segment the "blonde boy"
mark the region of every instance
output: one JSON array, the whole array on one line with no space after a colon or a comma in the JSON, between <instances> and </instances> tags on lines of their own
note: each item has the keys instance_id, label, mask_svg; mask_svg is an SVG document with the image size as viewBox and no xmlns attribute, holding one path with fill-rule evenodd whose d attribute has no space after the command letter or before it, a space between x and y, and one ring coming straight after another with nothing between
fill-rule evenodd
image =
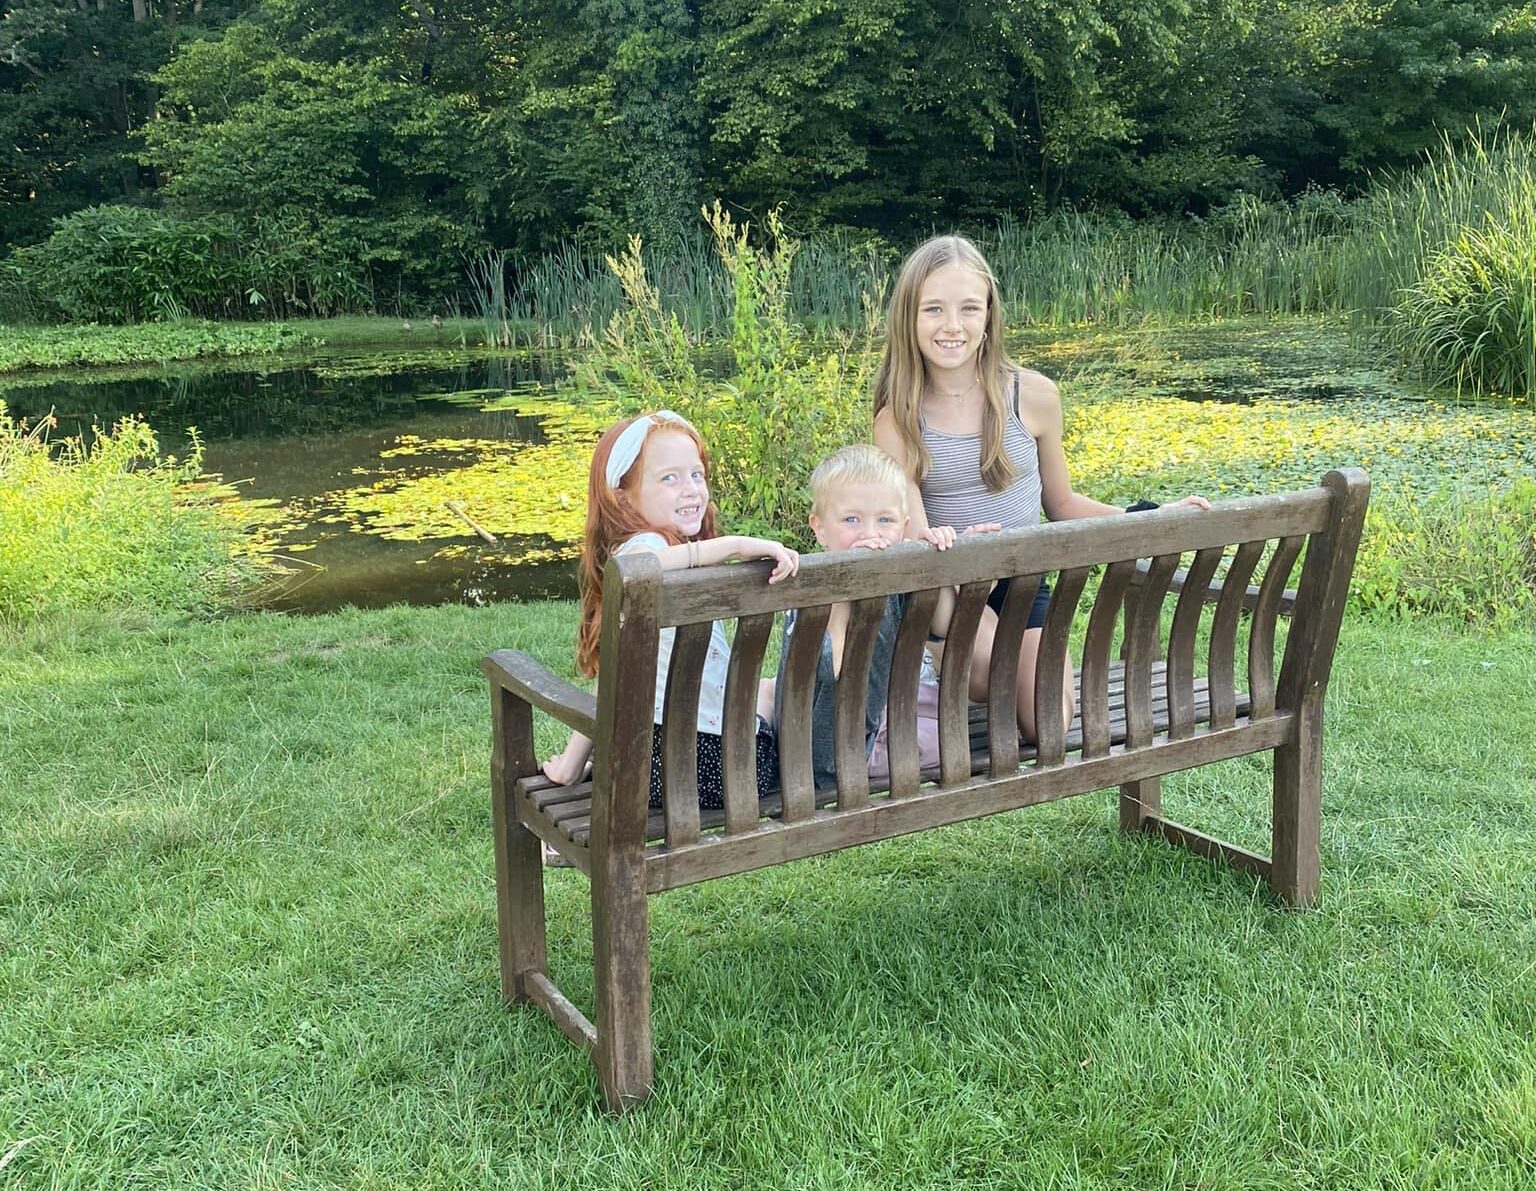
<instances>
[{"instance_id":1,"label":"blonde boy","mask_svg":"<svg viewBox=\"0 0 1536 1191\"><path fill-rule=\"evenodd\" d=\"M812 511L808 520L822 550L882 549L903 541L908 523L907 505L908 481L900 466L882 450L870 445L856 445L837 450L822 460L811 476ZM812 755L814 783L820 788L836 785L834 729L837 678L840 674L851 606L843 601L831 609L819 659L812 704ZM871 658L865 716L865 750L871 757L871 779L881 780L889 774L885 759L883 724L892 654L905 605L905 597L889 597ZM936 688L919 692L920 764L937 764L937 721L925 724L922 710L936 710ZM780 667L782 671L795 627L795 614L786 614ZM934 624L947 626L953 595L946 591ZM779 701L777 689L773 692L773 722L778 723Z\"/></svg>"}]
</instances>

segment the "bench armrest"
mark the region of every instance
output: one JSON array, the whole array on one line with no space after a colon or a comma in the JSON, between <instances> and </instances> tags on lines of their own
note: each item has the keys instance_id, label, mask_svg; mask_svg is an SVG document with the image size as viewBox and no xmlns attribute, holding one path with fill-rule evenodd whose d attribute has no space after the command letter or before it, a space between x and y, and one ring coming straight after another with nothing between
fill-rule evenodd
<instances>
[{"instance_id":1,"label":"bench armrest","mask_svg":"<svg viewBox=\"0 0 1536 1191\"><path fill-rule=\"evenodd\" d=\"M488 655L481 661L482 669L491 683L518 696L574 730L592 738L596 736L597 698L555 674L526 654L518 650L502 649Z\"/></svg>"},{"instance_id":2,"label":"bench armrest","mask_svg":"<svg viewBox=\"0 0 1536 1191\"><path fill-rule=\"evenodd\" d=\"M1295 588L1288 588L1282 593L1278 611L1280 616L1289 616L1292 612L1297 592ZM1143 585L1150 570L1150 560L1143 559L1138 561L1130 582L1132 588ZM1258 584L1249 584L1243 600L1244 608L1251 611L1256 607L1260 590ZM1185 567L1174 571L1169 588L1170 592L1181 592L1189 572ZM1223 580L1212 579L1205 594L1205 603L1216 602L1223 589Z\"/></svg>"}]
</instances>

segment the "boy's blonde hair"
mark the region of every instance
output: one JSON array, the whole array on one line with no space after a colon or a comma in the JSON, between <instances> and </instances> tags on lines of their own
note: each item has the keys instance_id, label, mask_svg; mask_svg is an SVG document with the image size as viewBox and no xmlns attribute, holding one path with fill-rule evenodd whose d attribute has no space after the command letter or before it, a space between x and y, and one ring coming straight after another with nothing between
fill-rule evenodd
<instances>
[{"instance_id":1,"label":"boy's blonde hair","mask_svg":"<svg viewBox=\"0 0 1536 1191\"><path fill-rule=\"evenodd\" d=\"M883 484L889 486L899 501L901 512L905 515L907 510L908 480L900 465L881 448L868 444L857 444L839 449L826 456L813 471L810 481L812 503L811 514L818 517L823 516L826 504L837 490L853 484Z\"/></svg>"}]
</instances>

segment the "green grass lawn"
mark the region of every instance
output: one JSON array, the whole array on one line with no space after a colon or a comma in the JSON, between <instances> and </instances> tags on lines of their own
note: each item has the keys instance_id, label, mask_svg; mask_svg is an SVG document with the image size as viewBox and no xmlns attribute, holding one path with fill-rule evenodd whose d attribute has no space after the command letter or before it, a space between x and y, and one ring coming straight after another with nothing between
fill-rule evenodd
<instances>
[{"instance_id":1,"label":"green grass lawn","mask_svg":"<svg viewBox=\"0 0 1536 1191\"><path fill-rule=\"evenodd\" d=\"M346 613L309 619L256 616L180 626L63 621L0 641L0 1187L799 1188L1530 1188L1536 1173L1536 634L1482 637L1439 625L1347 621L1329 699L1322 898L1312 912L1279 910L1252 880L1151 841L1118 837L1107 792L680 891L651 900L658 1086L652 1102L621 1120L603 1115L589 1064L540 1013L499 1003L487 789L488 715L476 659L491 646L520 646L567 670L574 609L561 604ZM1267 768L1250 759L1168 782L1169 815L1253 846L1265 842ZM590 1008L590 944L585 879L569 871L549 874L552 976Z\"/></svg>"}]
</instances>

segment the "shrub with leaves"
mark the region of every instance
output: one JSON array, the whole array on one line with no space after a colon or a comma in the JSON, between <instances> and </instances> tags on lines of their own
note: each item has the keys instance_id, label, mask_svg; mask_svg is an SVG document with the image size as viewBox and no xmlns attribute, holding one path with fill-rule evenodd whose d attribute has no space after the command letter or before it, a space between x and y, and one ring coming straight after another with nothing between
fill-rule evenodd
<instances>
[{"instance_id":1,"label":"shrub with leaves","mask_svg":"<svg viewBox=\"0 0 1536 1191\"><path fill-rule=\"evenodd\" d=\"M723 361L713 372L676 315L665 311L659 292L647 275L638 237L632 238L626 253L606 260L623 288L625 303L573 375L572 383L580 394L612 404L619 415L666 407L685 415L697 427L712 455L711 489L721 512L721 524L731 531L808 541L809 473L829 450L869 436L871 355L867 330L814 344L790 311L789 280L797 244L784 238L777 212L767 216L765 244L753 245L747 224L737 224L718 202L703 212L731 287L731 323Z\"/></svg>"},{"instance_id":2,"label":"shrub with leaves","mask_svg":"<svg viewBox=\"0 0 1536 1191\"><path fill-rule=\"evenodd\" d=\"M162 456L155 434L142 420L127 418L87 442L80 438L48 439L49 419L29 427L13 418L0 401L0 620L23 621L57 610L82 607L182 611L207 610L255 577L256 565L246 552L241 528L221 515L210 497L192 485L201 467L201 447L194 434L186 457Z\"/></svg>"},{"instance_id":3,"label":"shrub with leaves","mask_svg":"<svg viewBox=\"0 0 1536 1191\"><path fill-rule=\"evenodd\" d=\"M1525 207L1498 217L1489 212L1482 227L1463 229L1452 242L1428 259L1418 280L1403 291L1393 319L1393 336L1406 356L1418 365L1430 381L1479 394L1527 396L1536 382L1536 183L1532 183Z\"/></svg>"},{"instance_id":4,"label":"shrub with leaves","mask_svg":"<svg viewBox=\"0 0 1536 1191\"><path fill-rule=\"evenodd\" d=\"M220 324L202 320L185 320L174 323L152 323L124 327L89 324L64 327L11 327L0 324L0 373L28 369L125 364L219 357L270 355L316 345L317 340L283 324Z\"/></svg>"}]
</instances>

